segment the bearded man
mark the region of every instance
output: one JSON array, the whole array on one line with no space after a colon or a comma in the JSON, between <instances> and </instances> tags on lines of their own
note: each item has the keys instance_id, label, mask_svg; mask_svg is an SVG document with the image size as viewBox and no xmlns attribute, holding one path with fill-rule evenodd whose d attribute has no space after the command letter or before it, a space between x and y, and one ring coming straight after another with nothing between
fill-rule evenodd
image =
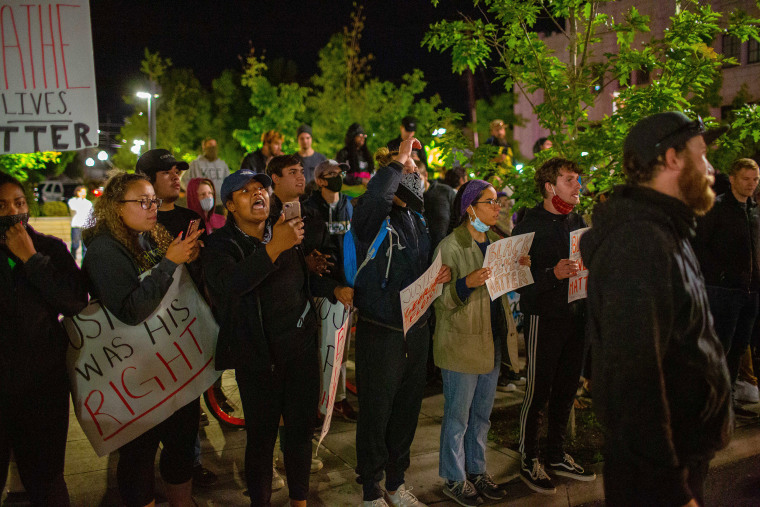
<instances>
[{"instance_id":1,"label":"bearded man","mask_svg":"<svg viewBox=\"0 0 760 507\"><path fill-rule=\"evenodd\" d=\"M595 207L592 229L581 238L581 254L589 270L587 334L591 337L594 369L594 408L605 429L604 476L605 497L609 505L691 506L703 505L703 488L711 458L729 441L733 425L729 376L724 354L715 332L700 265L690 243L695 227L695 215L703 215L711 208L715 196L710 187L712 168L706 158L707 147L722 131L706 131L701 119L693 121L680 112L664 112L644 118L631 129L624 143L624 169L628 184L616 190L608 201Z\"/></svg>"}]
</instances>

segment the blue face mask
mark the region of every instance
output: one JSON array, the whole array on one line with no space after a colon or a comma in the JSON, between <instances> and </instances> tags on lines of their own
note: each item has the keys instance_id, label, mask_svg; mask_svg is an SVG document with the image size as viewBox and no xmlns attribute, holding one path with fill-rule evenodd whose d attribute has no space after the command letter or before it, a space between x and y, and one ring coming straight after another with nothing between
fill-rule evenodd
<instances>
[{"instance_id":1,"label":"blue face mask","mask_svg":"<svg viewBox=\"0 0 760 507\"><path fill-rule=\"evenodd\" d=\"M487 232L491 227L485 224L478 218L476 213L474 212L474 208L471 207L475 216L475 221L470 216L470 223L476 231L483 233Z\"/></svg>"},{"instance_id":2,"label":"blue face mask","mask_svg":"<svg viewBox=\"0 0 760 507\"><path fill-rule=\"evenodd\" d=\"M203 210L207 212L214 208L214 197L209 197L200 200L200 205Z\"/></svg>"}]
</instances>

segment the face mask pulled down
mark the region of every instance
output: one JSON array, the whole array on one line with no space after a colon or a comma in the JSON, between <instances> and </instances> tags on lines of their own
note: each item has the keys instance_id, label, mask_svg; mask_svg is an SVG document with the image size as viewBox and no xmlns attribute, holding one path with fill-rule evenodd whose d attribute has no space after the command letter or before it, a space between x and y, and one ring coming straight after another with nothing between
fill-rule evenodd
<instances>
[{"instance_id":1,"label":"face mask pulled down","mask_svg":"<svg viewBox=\"0 0 760 507\"><path fill-rule=\"evenodd\" d=\"M473 207L470 206L476 219L474 221L472 217L469 218L471 224L476 231L483 233L487 232L491 228L481 221L475 212Z\"/></svg>"},{"instance_id":2,"label":"face mask pulled down","mask_svg":"<svg viewBox=\"0 0 760 507\"><path fill-rule=\"evenodd\" d=\"M551 201L555 209L561 214L566 215L570 213L574 208L575 204L570 204L561 199L556 193L555 189L552 185L552 190L554 194Z\"/></svg>"},{"instance_id":3,"label":"face mask pulled down","mask_svg":"<svg viewBox=\"0 0 760 507\"><path fill-rule=\"evenodd\" d=\"M6 241L6 233L8 229L18 223L22 223L26 229L29 217L29 213L22 213L20 214L12 215L0 216L0 243L4 244Z\"/></svg>"}]
</instances>

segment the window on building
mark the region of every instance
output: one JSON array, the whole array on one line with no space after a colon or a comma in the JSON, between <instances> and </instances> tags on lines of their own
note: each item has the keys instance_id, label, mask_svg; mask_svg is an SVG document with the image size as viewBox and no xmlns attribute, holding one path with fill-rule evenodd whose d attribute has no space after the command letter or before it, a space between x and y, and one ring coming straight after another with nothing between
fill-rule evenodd
<instances>
[{"instance_id":1,"label":"window on building","mask_svg":"<svg viewBox=\"0 0 760 507\"><path fill-rule=\"evenodd\" d=\"M722 40L723 48L722 46L724 56L736 59L738 63L740 60L740 55L741 43L739 39L732 36L724 35Z\"/></svg>"},{"instance_id":2,"label":"window on building","mask_svg":"<svg viewBox=\"0 0 760 507\"><path fill-rule=\"evenodd\" d=\"M756 63L760 62L760 42L750 37L748 48L748 63Z\"/></svg>"}]
</instances>

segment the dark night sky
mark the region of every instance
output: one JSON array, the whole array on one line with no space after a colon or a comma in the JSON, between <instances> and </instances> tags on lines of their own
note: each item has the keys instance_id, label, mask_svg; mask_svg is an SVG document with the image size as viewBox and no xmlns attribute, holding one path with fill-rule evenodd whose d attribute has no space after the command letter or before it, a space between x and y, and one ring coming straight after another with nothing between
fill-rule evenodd
<instances>
[{"instance_id":1,"label":"dark night sky","mask_svg":"<svg viewBox=\"0 0 760 507\"><path fill-rule=\"evenodd\" d=\"M265 48L268 61L280 57L296 61L301 82L317 72L317 52L327 43L331 35L349 23L353 3L349 0L315 0L249 1L237 0L197 1L161 0L91 0L91 10L99 109L102 121L109 117L116 122L131 113L120 97L134 94L144 83L139 67L145 47L171 58L176 68L191 68L204 86L210 87L211 81L227 68L240 69L239 55L246 55L250 40L258 55ZM457 8L473 10L471 1L443 2L435 9L429 0L365 0L366 23L362 41L362 53L374 53L373 75L385 80L395 80L415 67L422 69L428 82L427 94L439 93L447 106L462 112L466 109L466 86L462 77L451 73L450 54L431 53L419 46L428 25L438 19L457 17ZM486 76L478 76L479 96L486 94L489 87ZM498 94L499 84L490 87Z\"/></svg>"}]
</instances>

